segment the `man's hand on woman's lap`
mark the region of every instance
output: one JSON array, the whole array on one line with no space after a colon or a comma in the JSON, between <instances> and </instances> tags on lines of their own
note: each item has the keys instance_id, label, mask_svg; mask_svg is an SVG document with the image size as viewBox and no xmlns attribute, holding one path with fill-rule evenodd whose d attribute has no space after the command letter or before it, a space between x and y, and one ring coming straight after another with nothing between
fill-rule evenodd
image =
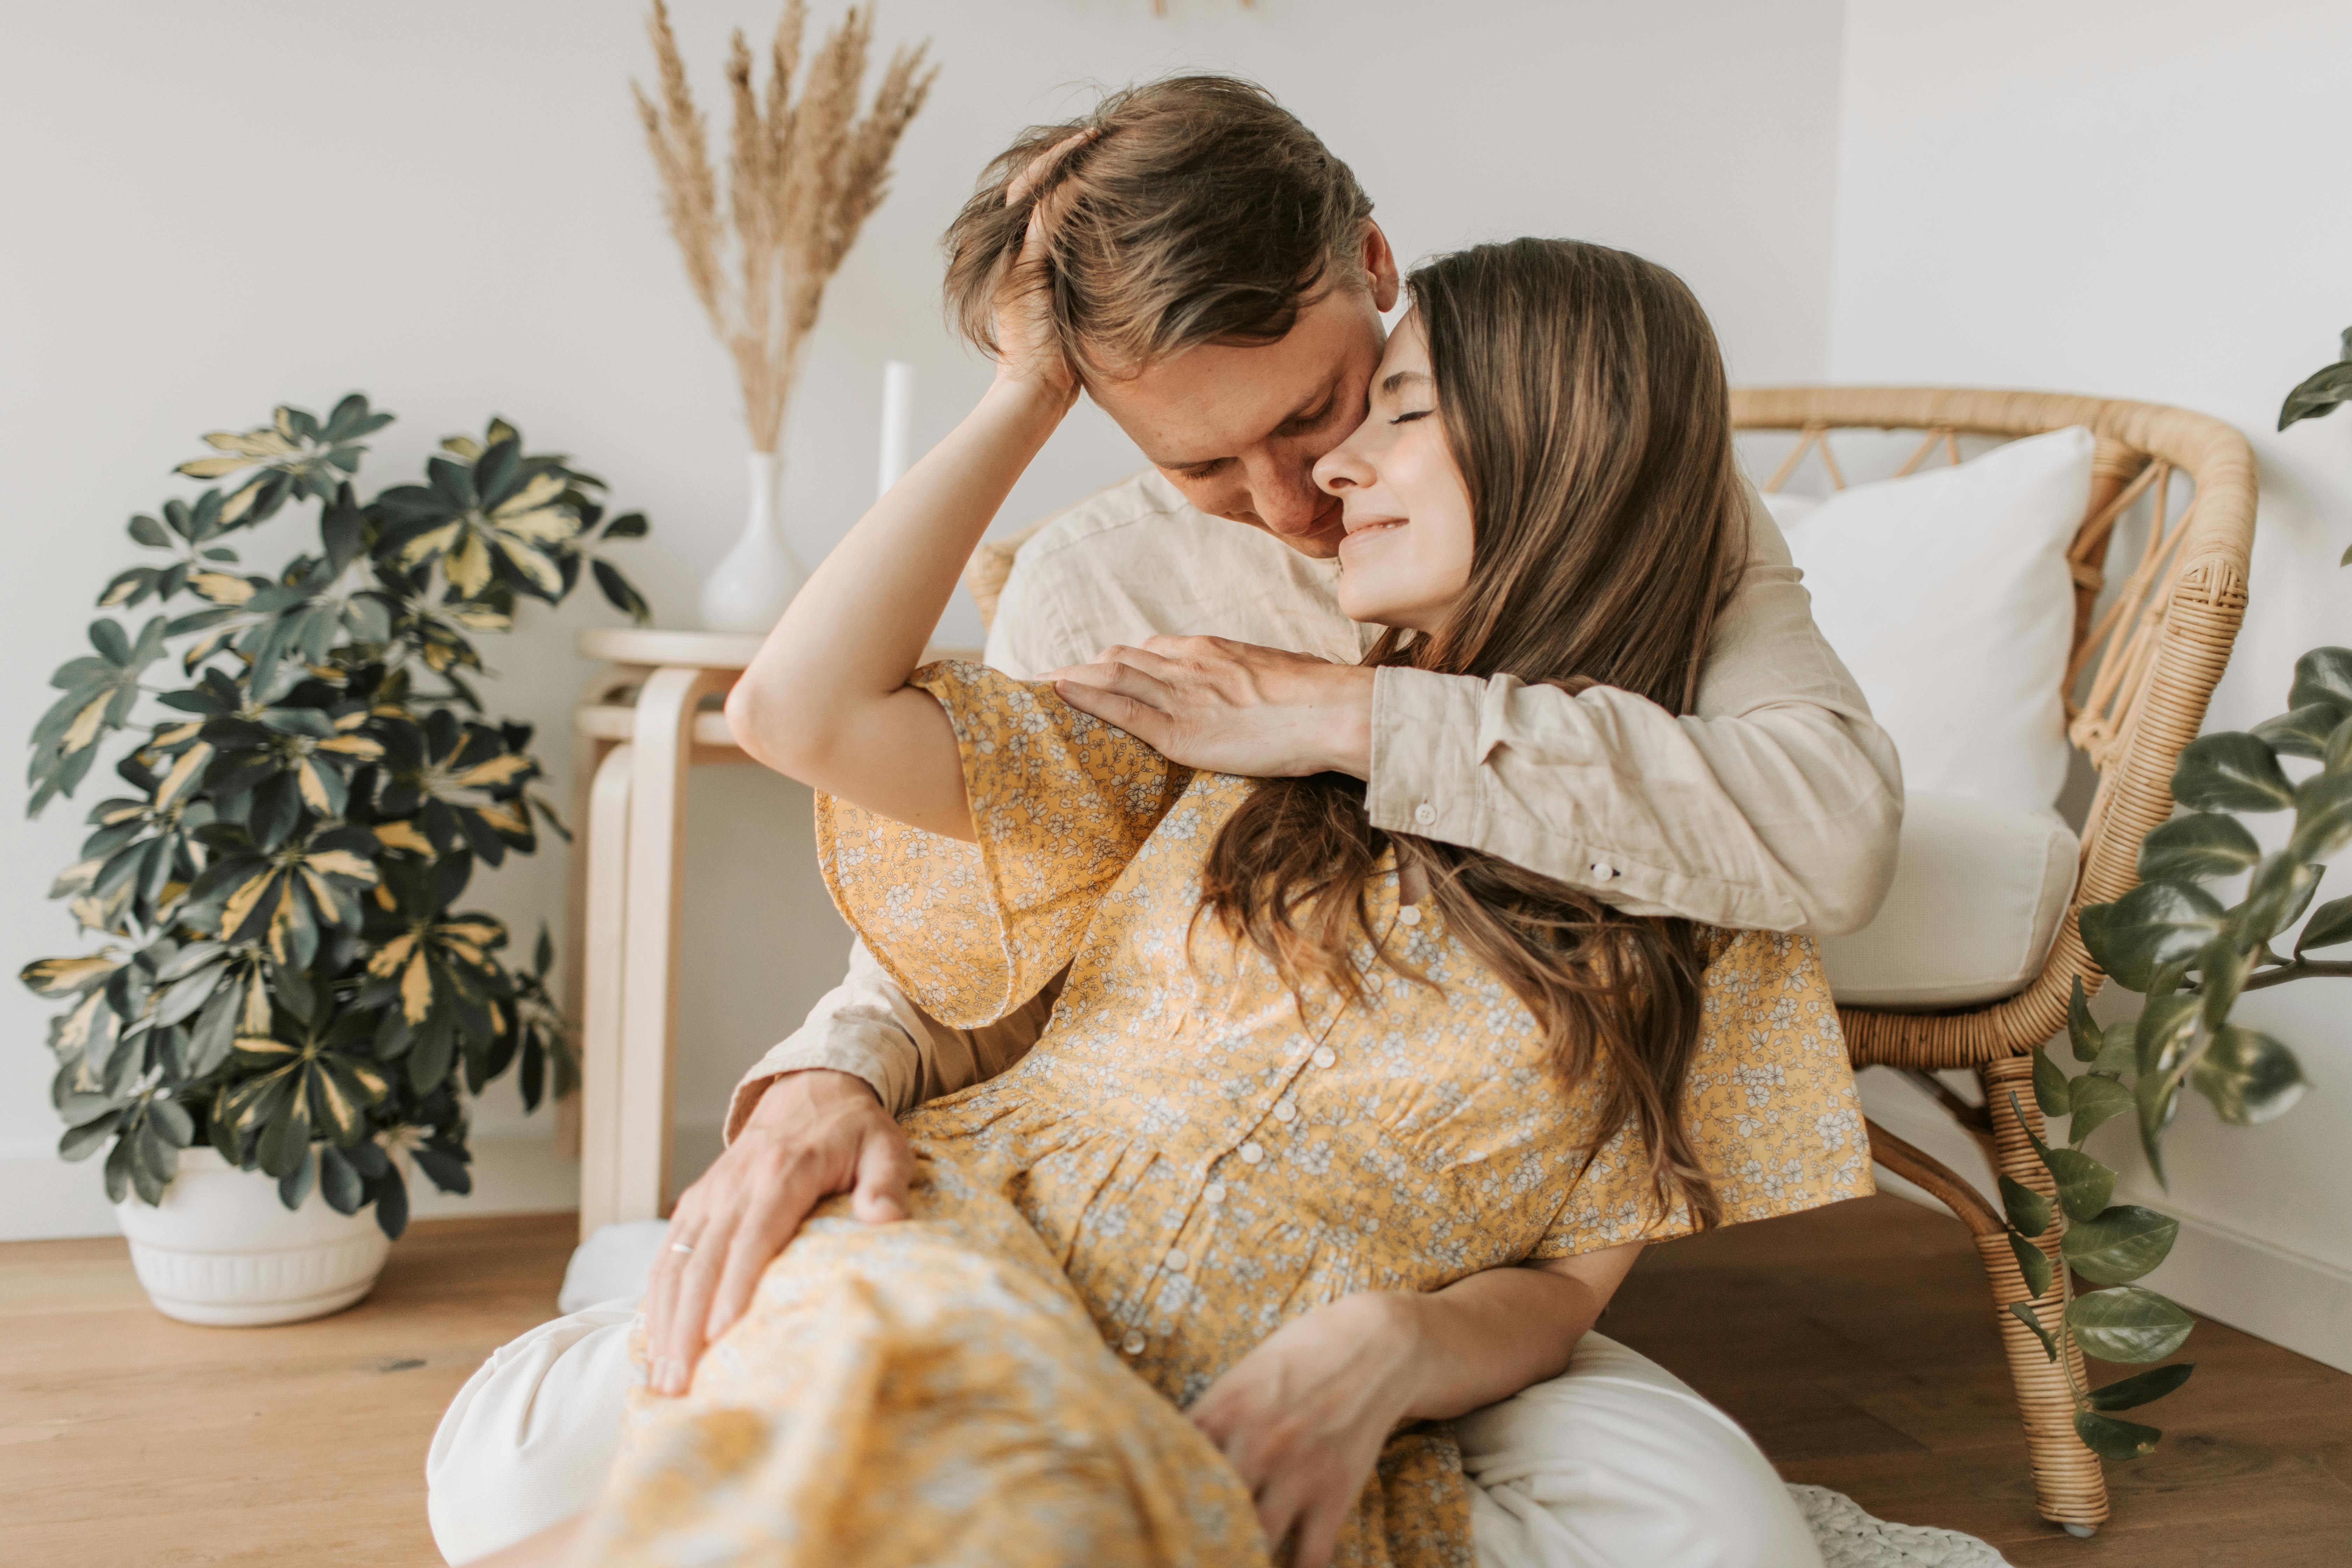
<instances>
[{"instance_id":1,"label":"man's hand on woman's lap","mask_svg":"<svg viewBox=\"0 0 2352 1568\"><path fill-rule=\"evenodd\" d=\"M1186 1412L1190 1419L1214 1441L1254 1494L1269 1550L1277 1552L1286 1538L1292 1539L1291 1568L1324 1568L1348 1515L1371 1477L1387 1437L1410 1414L1416 1398L1412 1369L1417 1341L1412 1300L1388 1294L1349 1295L1292 1320L1227 1370Z\"/></svg>"},{"instance_id":2,"label":"man's hand on woman's lap","mask_svg":"<svg viewBox=\"0 0 2352 1568\"><path fill-rule=\"evenodd\" d=\"M871 1224L903 1219L913 1162L904 1133L864 1079L845 1072L810 1068L782 1075L771 1083L732 1143L678 1199L646 1296L647 1356L654 1392L682 1394L702 1351L745 1311L765 1267L782 1250L817 1204L835 1194L853 1192L853 1213Z\"/></svg>"},{"instance_id":3,"label":"man's hand on woman's lap","mask_svg":"<svg viewBox=\"0 0 2352 1568\"><path fill-rule=\"evenodd\" d=\"M1333 770L1369 779L1374 672L1370 668L1217 637L1159 636L1137 647L1107 647L1092 663L1049 672L1045 677L1070 705L1129 732L1181 765L1248 777L1297 776Z\"/></svg>"}]
</instances>

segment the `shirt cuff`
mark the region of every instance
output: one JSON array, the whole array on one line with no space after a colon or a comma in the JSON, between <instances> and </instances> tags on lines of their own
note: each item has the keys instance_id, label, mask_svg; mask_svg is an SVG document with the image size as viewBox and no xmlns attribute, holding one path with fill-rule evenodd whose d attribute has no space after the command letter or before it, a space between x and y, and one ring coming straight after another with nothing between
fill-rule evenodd
<instances>
[{"instance_id":1,"label":"shirt cuff","mask_svg":"<svg viewBox=\"0 0 2352 1568\"><path fill-rule=\"evenodd\" d=\"M1365 807L1375 827L1459 843L1475 842L1479 809L1475 773L1493 742L1481 736L1487 683L1480 679L1385 665L1375 669L1371 721L1371 764Z\"/></svg>"},{"instance_id":2,"label":"shirt cuff","mask_svg":"<svg viewBox=\"0 0 2352 1568\"><path fill-rule=\"evenodd\" d=\"M789 1072L812 1069L829 1069L847 1073L867 1083L886 1109L892 1105L891 1086L887 1071L877 1062L871 1051L836 1038L803 1039L804 1030L772 1047L740 1080L732 1094L722 1131L723 1144L731 1144L773 1079Z\"/></svg>"}]
</instances>

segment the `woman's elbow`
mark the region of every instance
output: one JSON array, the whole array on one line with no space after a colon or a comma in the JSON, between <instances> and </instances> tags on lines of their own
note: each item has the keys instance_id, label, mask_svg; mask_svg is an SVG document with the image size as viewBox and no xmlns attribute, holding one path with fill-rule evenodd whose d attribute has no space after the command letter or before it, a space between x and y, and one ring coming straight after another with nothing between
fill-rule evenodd
<instances>
[{"instance_id":1,"label":"woman's elbow","mask_svg":"<svg viewBox=\"0 0 2352 1568\"><path fill-rule=\"evenodd\" d=\"M739 680L726 698L724 715L736 744L747 756L777 773L805 781L823 745L808 715L795 710L799 706L763 690L757 681L748 678Z\"/></svg>"}]
</instances>

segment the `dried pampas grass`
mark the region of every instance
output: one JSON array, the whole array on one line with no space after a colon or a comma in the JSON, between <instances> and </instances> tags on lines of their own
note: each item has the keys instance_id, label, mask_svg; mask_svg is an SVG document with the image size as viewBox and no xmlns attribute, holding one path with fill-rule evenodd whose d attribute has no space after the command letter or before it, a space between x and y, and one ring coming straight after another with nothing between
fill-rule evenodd
<instances>
[{"instance_id":1,"label":"dried pampas grass","mask_svg":"<svg viewBox=\"0 0 2352 1568\"><path fill-rule=\"evenodd\" d=\"M726 70L733 121L723 217L703 116L693 98L663 0L656 0L647 25L660 72L656 94L631 84L662 185L665 214L697 298L737 365L754 451L775 453L803 349L817 318L826 284L886 194L890 161L904 129L921 107L937 72L924 68L929 43L895 51L869 110L860 119L859 106L871 36L872 12L853 6L811 57L797 100L790 90L801 66L807 14L803 0L788 0L772 42L764 102L754 80L754 58L740 28L732 36Z\"/></svg>"}]
</instances>

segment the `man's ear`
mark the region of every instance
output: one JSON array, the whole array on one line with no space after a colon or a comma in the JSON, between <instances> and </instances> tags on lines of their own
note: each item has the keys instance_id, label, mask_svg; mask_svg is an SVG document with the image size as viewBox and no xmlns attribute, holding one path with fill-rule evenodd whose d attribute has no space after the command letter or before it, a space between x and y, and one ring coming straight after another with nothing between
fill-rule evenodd
<instances>
[{"instance_id":1,"label":"man's ear","mask_svg":"<svg viewBox=\"0 0 2352 1568\"><path fill-rule=\"evenodd\" d=\"M1394 308L1401 291L1401 277L1393 253L1378 222L1368 221L1363 245L1362 262L1377 310L1384 314Z\"/></svg>"}]
</instances>

